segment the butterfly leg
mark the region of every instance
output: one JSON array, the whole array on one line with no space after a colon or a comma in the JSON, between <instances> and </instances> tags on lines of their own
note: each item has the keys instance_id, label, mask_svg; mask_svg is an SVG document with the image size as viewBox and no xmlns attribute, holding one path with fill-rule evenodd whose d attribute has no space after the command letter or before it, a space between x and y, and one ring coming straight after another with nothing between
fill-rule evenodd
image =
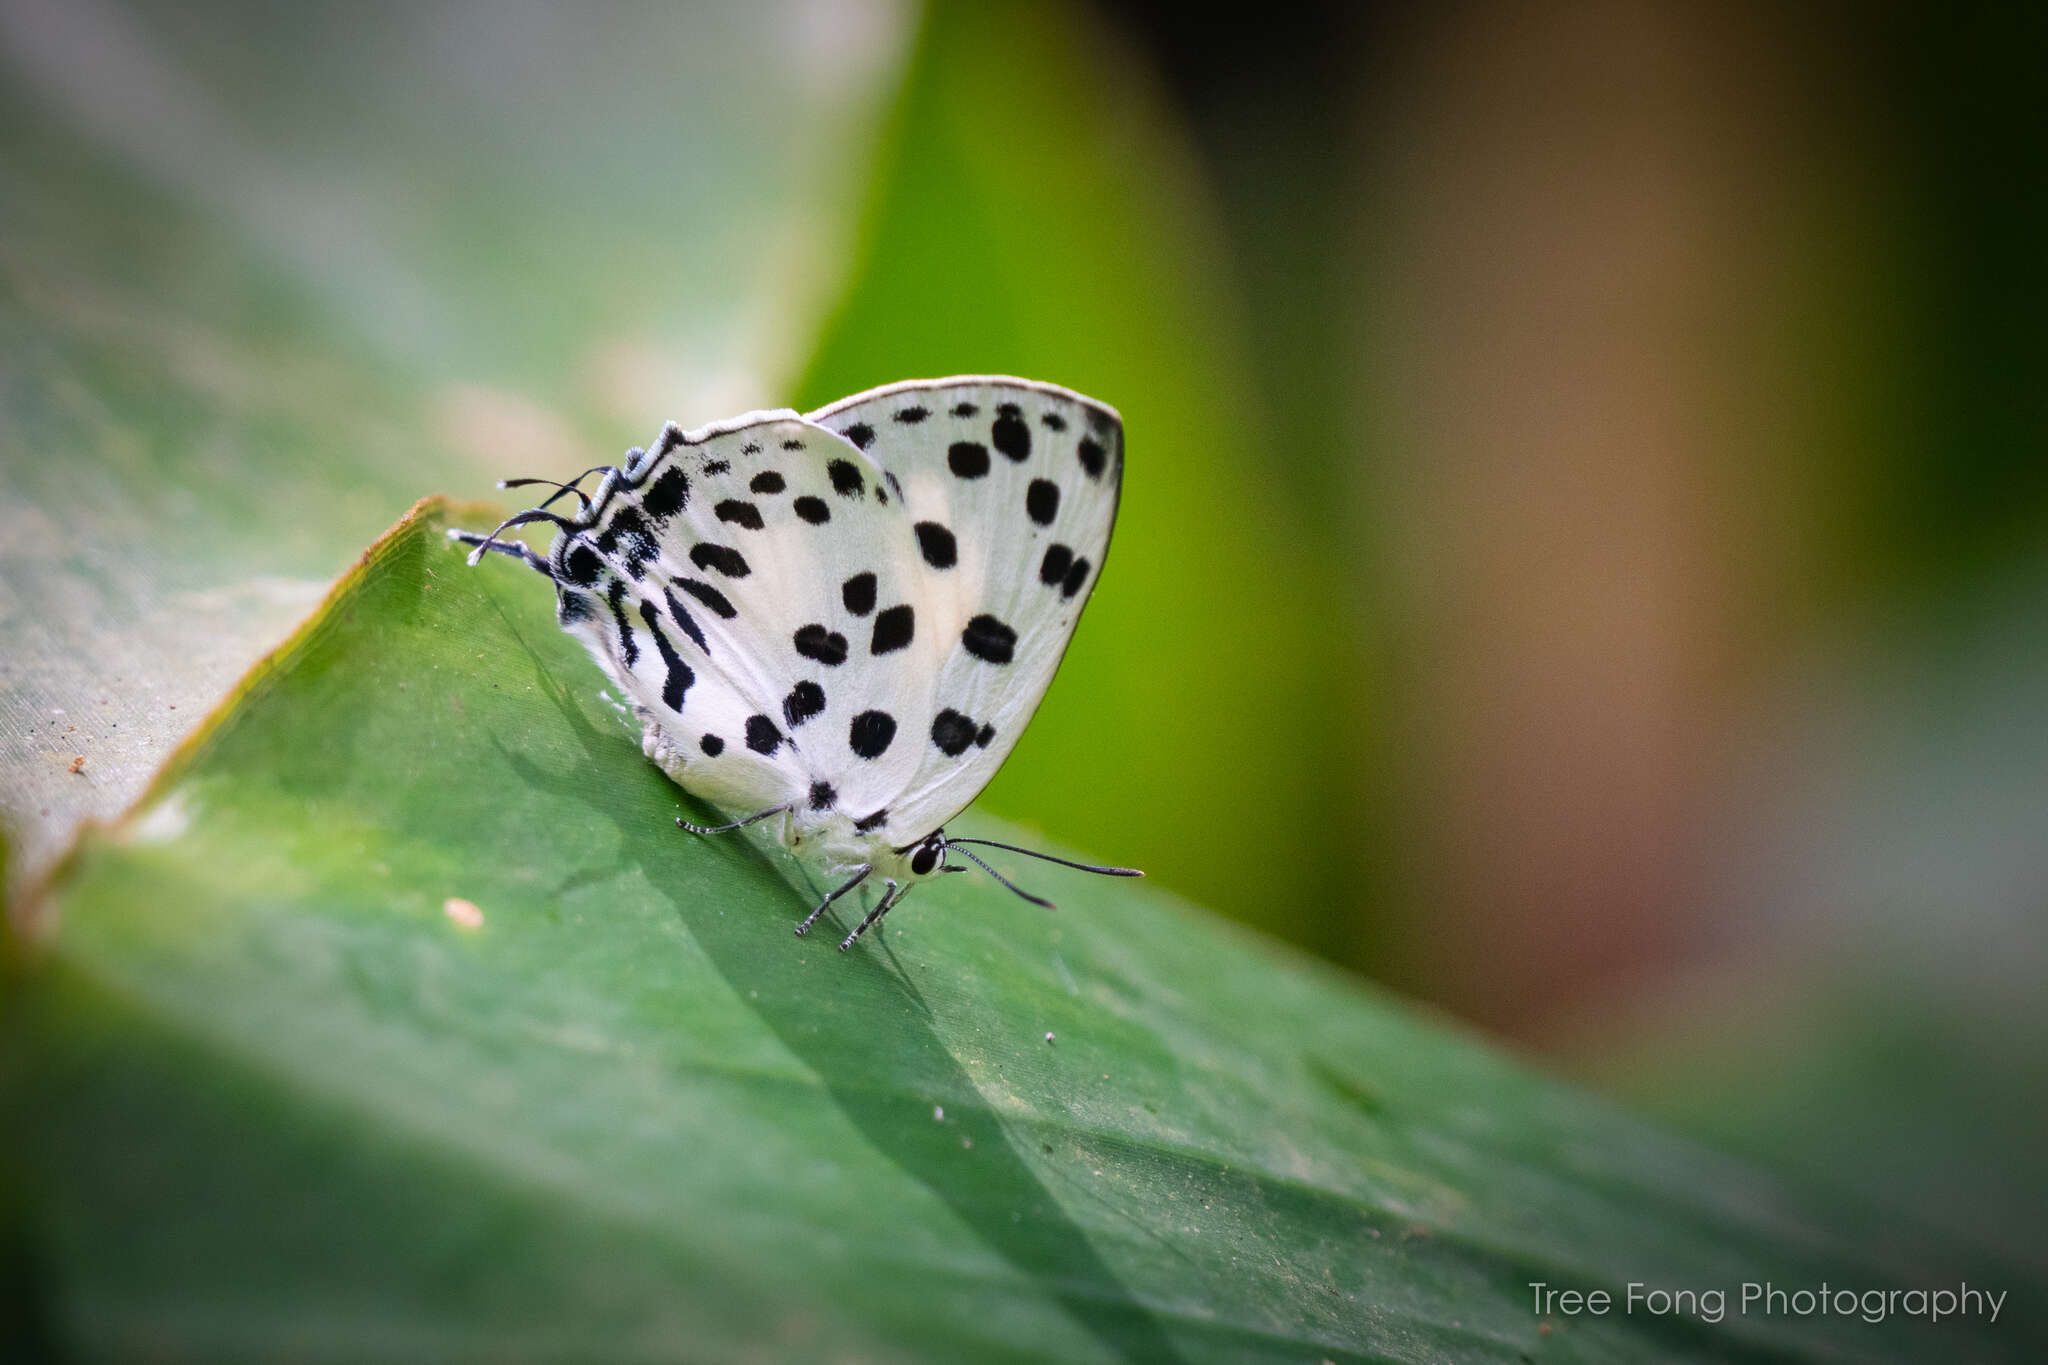
<instances>
[{"instance_id":1,"label":"butterfly leg","mask_svg":"<svg viewBox=\"0 0 2048 1365\"><path fill-rule=\"evenodd\" d=\"M828 894L824 899L793 931L799 936L806 934L816 920L834 901L863 882L872 869L868 866L864 866L847 881Z\"/></svg>"},{"instance_id":2,"label":"butterfly leg","mask_svg":"<svg viewBox=\"0 0 2048 1365\"><path fill-rule=\"evenodd\" d=\"M839 946L841 952L845 951L865 932L876 923L907 894L909 887L900 887L895 880L887 880L885 893L876 906L846 938Z\"/></svg>"},{"instance_id":3,"label":"butterfly leg","mask_svg":"<svg viewBox=\"0 0 2048 1365\"><path fill-rule=\"evenodd\" d=\"M678 827L694 834L704 835L722 833L738 829L787 811L790 807L783 805L766 810L732 823L716 826L703 826L694 824L678 817L676 823Z\"/></svg>"}]
</instances>

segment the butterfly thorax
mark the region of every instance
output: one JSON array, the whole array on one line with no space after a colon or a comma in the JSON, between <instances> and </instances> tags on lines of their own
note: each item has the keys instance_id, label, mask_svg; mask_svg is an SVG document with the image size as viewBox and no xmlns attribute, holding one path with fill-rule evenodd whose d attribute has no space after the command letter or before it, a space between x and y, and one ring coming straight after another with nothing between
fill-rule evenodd
<instances>
[{"instance_id":1,"label":"butterfly thorax","mask_svg":"<svg viewBox=\"0 0 2048 1365\"><path fill-rule=\"evenodd\" d=\"M849 874L867 866L877 878L908 884L937 874L932 859L918 859L916 855L926 840L899 850L877 832L859 830L857 820L841 811L812 811L805 809L784 814L779 837L792 854L840 874Z\"/></svg>"}]
</instances>

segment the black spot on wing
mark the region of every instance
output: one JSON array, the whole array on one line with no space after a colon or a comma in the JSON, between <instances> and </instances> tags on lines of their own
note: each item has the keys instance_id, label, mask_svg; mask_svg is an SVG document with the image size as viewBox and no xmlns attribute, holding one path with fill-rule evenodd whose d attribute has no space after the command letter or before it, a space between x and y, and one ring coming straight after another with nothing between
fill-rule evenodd
<instances>
[{"instance_id":1,"label":"black spot on wing","mask_svg":"<svg viewBox=\"0 0 2048 1365\"><path fill-rule=\"evenodd\" d=\"M1042 526L1050 525L1056 517L1060 502L1060 490L1057 484L1044 479L1034 479L1028 487L1025 501L1027 514L1032 521Z\"/></svg>"},{"instance_id":2,"label":"black spot on wing","mask_svg":"<svg viewBox=\"0 0 2048 1365\"><path fill-rule=\"evenodd\" d=\"M624 580L613 578L605 600L615 622L619 638L621 658L626 666L631 667L638 660L638 646L631 626L624 613L622 604L626 586Z\"/></svg>"},{"instance_id":3,"label":"black spot on wing","mask_svg":"<svg viewBox=\"0 0 2048 1365\"><path fill-rule=\"evenodd\" d=\"M640 500L648 516L657 521L667 520L688 505L689 479L680 467L671 465L657 476Z\"/></svg>"},{"instance_id":4,"label":"black spot on wing","mask_svg":"<svg viewBox=\"0 0 2048 1365\"><path fill-rule=\"evenodd\" d=\"M757 714L748 719L745 726L746 744L749 749L764 756L773 756L783 741L783 736L769 717Z\"/></svg>"},{"instance_id":5,"label":"black spot on wing","mask_svg":"<svg viewBox=\"0 0 2048 1365\"><path fill-rule=\"evenodd\" d=\"M836 493L844 497L858 497L865 491L866 483L858 467L849 460L835 459L828 463L827 472Z\"/></svg>"},{"instance_id":6,"label":"black spot on wing","mask_svg":"<svg viewBox=\"0 0 2048 1365\"><path fill-rule=\"evenodd\" d=\"M988 448L978 442L956 442L949 447L948 464L954 474L963 479L977 479L986 475L990 467Z\"/></svg>"},{"instance_id":7,"label":"black spot on wing","mask_svg":"<svg viewBox=\"0 0 2048 1365\"><path fill-rule=\"evenodd\" d=\"M763 496L783 492L786 486L784 478L779 472L772 470L764 470L754 476L749 485L750 491Z\"/></svg>"},{"instance_id":8,"label":"black spot on wing","mask_svg":"<svg viewBox=\"0 0 2048 1365\"><path fill-rule=\"evenodd\" d=\"M1072 551L1065 545L1056 543L1048 547L1042 560L1039 572L1040 581L1049 586L1057 586L1062 582L1073 561Z\"/></svg>"},{"instance_id":9,"label":"black spot on wing","mask_svg":"<svg viewBox=\"0 0 2048 1365\"><path fill-rule=\"evenodd\" d=\"M799 439L792 438L784 440L781 444L781 448L786 451L799 451L805 448L803 442Z\"/></svg>"},{"instance_id":10,"label":"black spot on wing","mask_svg":"<svg viewBox=\"0 0 2048 1365\"><path fill-rule=\"evenodd\" d=\"M685 577L677 580L677 584L685 593L694 598L722 619L731 620L737 615L737 610L726 596L713 586L700 580Z\"/></svg>"},{"instance_id":11,"label":"black spot on wing","mask_svg":"<svg viewBox=\"0 0 2048 1365\"><path fill-rule=\"evenodd\" d=\"M876 759L889 748L897 729L896 721L888 713L877 710L868 710L853 718L849 730L849 744L855 754L864 759Z\"/></svg>"},{"instance_id":12,"label":"black spot on wing","mask_svg":"<svg viewBox=\"0 0 2048 1365\"><path fill-rule=\"evenodd\" d=\"M984 613L971 619L963 632L962 643L969 653L982 660L999 665L1007 664L1013 659L1016 636L1015 630L992 615Z\"/></svg>"},{"instance_id":13,"label":"black spot on wing","mask_svg":"<svg viewBox=\"0 0 2048 1365\"><path fill-rule=\"evenodd\" d=\"M701 542L691 548L689 558L701 569L717 572L729 578L737 579L747 577L750 572L750 567L744 557L737 549L709 542Z\"/></svg>"},{"instance_id":14,"label":"black spot on wing","mask_svg":"<svg viewBox=\"0 0 2048 1365\"><path fill-rule=\"evenodd\" d=\"M1032 439L1029 426L1022 420L1019 409L1013 404L1004 404L999 410L999 415L991 430L991 444L1012 462L1022 462L1030 455Z\"/></svg>"},{"instance_id":15,"label":"black spot on wing","mask_svg":"<svg viewBox=\"0 0 2048 1365\"><path fill-rule=\"evenodd\" d=\"M813 811L823 811L831 809L837 801L837 793L830 783L817 780L810 788L808 800L809 809Z\"/></svg>"},{"instance_id":16,"label":"black spot on wing","mask_svg":"<svg viewBox=\"0 0 2048 1365\"><path fill-rule=\"evenodd\" d=\"M1067 429L1067 422L1061 415L1051 412L1047 412L1041 415L1041 422L1047 429L1056 433L1063 432Z\"/></svg>"},{"instance_id":17,"label":"black spot on wing","mask_svg":"<svg viewBox=\"0 0 2048 1365\"><path fill-rule=\"evenodd\" d=\"M707 476L722 475L730 470L730 462L726 460L706 460L701 467L701 472Z\"/></svg>"},{"instance_id":18,"label":"black spot on wing","mask_svg":"<svg viewBox=\"0 0 2048 1365\"><path fill-rule=\"evenodd\" d=\"M845 662L848 652L848 643L844 636L819 623L811 623L801 627L794 633L793 644L797 653L831 667L836 667Z\"/></svg>"},{"instance_id":19,"label":"black spot on wing","mask_svg":"<svg viewBox=\"0 0 2048 1365\"><path fill-rule=\"evenodd\" d=\"M931 729L932 743L949 757L957 757L972 745L976 732L974 720L959 712L949 708L938 712Z\"/></svg>"},{"instance_id":20,"label":"black spot on wing","mask_svg":"<svg viewBox=\"0 0 2048 1365\"><path fill-rule=\"evenodd\" d=\"M646 563L658 555L659 547L651 532L650 525L638 506L629 504L619 507L598 536L597 547L602 554L619 557L629 576L638 579L644 574Z\"/></svg>"},{"instance_id":21,"label":"black spot on wing","mask_svg":"<svg viewBox=\"0 0 2048 1365\"><path fill-rule=\"evenodd\" d=\"M765 526L758 506L748 500L728 499L718 503L714 509L718 520L751 530L761 530Z\"/></svg>"},{"instance_id":22,"label":"black spot on wing","mask_svg":"<svg viewBox=\"0 0 2048 1365\"><path fill-rule=\"evenodd\" d=\"M788 724L793 728L800 726L823 711L826 703L825 693L817 682L804 680L796 683L783 702L783 713Z\"/></svg>"},{"instance_id":23,"label":"black spot on wing","mask_svg":"<svg viewBox=\"0 0 2048 1365\"><path fill-rule=\"evenodd\" d=\"M1079 458L1086 472L1091 479L1100 479L1106 467L1107 453L1103 445L1092 438L1083 438L1078 447Z\"/></svg>"},{"instance_id":24,"label":"black spot on wing","mask_svg":"<svg viewBox=\"0 0 2048 1365\"><path fill-rule=\"evenodd\" d=\"M855 616L864 617L874 608L877 596L877 578L873 572L863 572L846 579L842 586L842 602L848 612Z\"/></svg>"},{"instance_id":25,"label":"black spot on wing","mask_svg":"<svg viewBox=\"0 0 2048 1365\"><path fill-rule=\"evenodd\" d=\"M660 625L652 602L642 601L638 613L651 635L666 668L666 675L662 695L663 702L671 710L679 713L682 709L686 692L694 682L694 673L681 658Z\"/></svg>"},{"instance_id":26,"label":"black spot on wing","mask_svg":"<svg viewBox=\"0 0 2048 1365\"><path fill-rule=\"evenodd\" d=\"M867 833L885 824L888 818L888 812L885 808L855 821L855 828L858 832Z\"/></svg>"},{"instance_id":27,"label":"black spot on wing","mask_svg":"<svg viewBox=\"0 0 2048 1365\"><path fill-rule=\"evenodd\" d=\"M971 418L979 414L979 409L977 405L971 402L963 401L955 405L951 410L951 414L956 418Z\"/></svg>"},{"instance_id":28,"label":"black spot on wing","mask_svg":"<svg viewBox=\"0 0 2048 1365\"><path fill-rule=\"evenodd\" d=\"M742 453L750 456L760 454L763 448L758 442L749 442L742 446Z\"/></svg>"},{"instance_id":29,"label":"black spot on wing","mask_svg":"<svg viewBox=\"0 0 2048 1365\"><path fill-rule=\"evenodd\" d=\"M996 731L992 724L983 724L974 739L976 747L985 749L995 736Z\"/></svg>"},{"instance_id":30,"label":"black spot on wing","mask_svg":"<svg viewBox=\"0 0 2048 1365\"><path fill-rule=\"evenodd\" d=\"M845 429L843 435L859 449L866 450L876 437L873 427L866 423L855 423Z\"/></svg>"},{"instance_id":31,"label":"black spot on wing","mask_svg":"<svg viewBox=\"0 0 2048 1365\"><path fill-rule=\"evenodd\" d=\"M929 417L929 410L920 405L913 405L897 410L893 415L893 420L900 424L913 425L921 423Z\"/></svg>"},{"instance_id":32,"label":"black spot on wing","mask_svg":"<svg viewBox=\"0 0 2048 1365\"><path fill-rule=\"evenodd\" d=\"M686 608L676 600L673 594L664 589L663 597L670 614L675 620L677 624L699 649L708 655L709 651L703 634Z\"/></svg>"},{"instance_id":33,"label":"black spot on wing","mask_svg":"<svg viewBox=\"0 0 2048 1365\"><path fill-rule=\"evenodd\" d=\"M606 521L600 526L596 540L596 547L599 552L607 556L617 555L622 535L643 533L646 525L644 515L631 505L623 505Z\"/></svg>"},{"instance_id":34,"label":"black spot on wing","mask_svg":"<svg viewBox=\"0 0 2048 1365\"><path fill-rule=\"evenodd\" d=\"M797 515L804 521L813 525L822 525L830 520L829 506L820 498L810 495L803 495L794 499L792 506Z\"/></svg>"},{"instance_id":35,"label":"black spot on wing","mask_svg":"<svg viewBox=\"0 0 2048 1365\"><path fill-rule=\"evenodd\" d=\"M1077 594L1085 583L1091 566L1087 558L1083 557L1075 560L1065 576L1062 585L1062 597L1071 598Z\"/></svg>"},{"instance_id":36,"label":"black spot on wing","mask_svg":"<svg viewBox=\"0 0 2048 1365\"><path fill-rule=\"evenodd\" d=\"M585 587L594 586L598 578L602 565L600 557L590 546L579 541L564 557L563 573L569 582Z\"/></svg>"},{"instance_id":37,"label":"black spot on wing","mask_svg":"<svg viewBox=\"0 0 2048 1365\"><path fill-rule=\"evenodd\" d=\"M927 564L934 569L943 570L953 567L958 559L956 538L948 528L936 522L925 521L916 523L914 529L921 554Z\"/></svg>"},{"instance_id":38,"label":"black spot on wing","mask_svg":"<svg viewBox=\"0 0 2048 1365\"><path fill-rule=\"evenodd\" d=\"M914 637L915 618L913 608L908 604L899 604L883 611L876 617L871 640L871 655L886 654L906 647Z\"/></svg>"},{"instance_id":39,"label":"black spot on wing","mask_svg":"<svg viewBox=\"0 0 2048 1365\"><path fill-rule=\"evenodd\" d=\"M725 741L717 735L707 733L700 738L700 748L705 755L715 757L722 753L725 747Z\"/></svg>"}]
</instances>

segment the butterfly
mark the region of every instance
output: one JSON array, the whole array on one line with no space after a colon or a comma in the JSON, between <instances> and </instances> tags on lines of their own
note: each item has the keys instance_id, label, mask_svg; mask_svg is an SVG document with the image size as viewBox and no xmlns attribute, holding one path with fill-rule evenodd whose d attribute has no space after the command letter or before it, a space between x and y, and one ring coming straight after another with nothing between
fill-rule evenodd
<instances>
[{"instance_id":1,"label":"butterfly","mask_svg":"<svg viewBox=\"0 0 2048 1365\"><path fill-rule=\"evenodd\" d=\"M860 393L801 416L791 410L755 411L688 432L668 423L651 446L569 480L509 479L500 487L550 486L555 492L486 535L451 529L474 565L492 550L519 559L554 582L558 623L581 642L635 708L647 757L688 792L741 818L714 827L677 820L691 834L719 834L763 823L791 853L842 880L795 929L800 936L838 899L874 876L885 891L840 947L843 952L921 882L958 870L957 852L1029 902L1051 906L1005 879L966 846L989 846L1104 875L1138 876L1136 869L1087 865L993 841L947 837L944 827L989 783L1039 705L1100 574L1118 507L1123 459L1122 420L1113 408L1061 387L1004 376L906 381ZM499 536L532 522L557 528L547 556Z\"/></svg>"}]
</instances>

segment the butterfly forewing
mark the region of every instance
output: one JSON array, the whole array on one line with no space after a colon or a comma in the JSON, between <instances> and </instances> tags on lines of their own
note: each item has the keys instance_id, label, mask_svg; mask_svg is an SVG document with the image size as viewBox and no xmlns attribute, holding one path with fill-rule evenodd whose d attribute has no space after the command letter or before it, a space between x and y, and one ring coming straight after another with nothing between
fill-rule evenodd
<instances>
[{"instance_id":1,"label":"butterfly forewing","mask_svg":"<svg viewBox=\"0 0 2048 1365\"><path fill-rule=\"evenodd\" d=\"M842 811L894 845L917 841L967 805L994 774L1043 696L1099 572L1114 518L1121 471L1121 427L1113 411L1061 389L1016 380L971 378L898 385L849 398L809 416L759 412L689 434L673 429L599 488L591 514L559 536L551 554L563 623L588 646L665 739L665 766L694 792L741 814L793 802Z\"/></svg>"}]
</instances>

